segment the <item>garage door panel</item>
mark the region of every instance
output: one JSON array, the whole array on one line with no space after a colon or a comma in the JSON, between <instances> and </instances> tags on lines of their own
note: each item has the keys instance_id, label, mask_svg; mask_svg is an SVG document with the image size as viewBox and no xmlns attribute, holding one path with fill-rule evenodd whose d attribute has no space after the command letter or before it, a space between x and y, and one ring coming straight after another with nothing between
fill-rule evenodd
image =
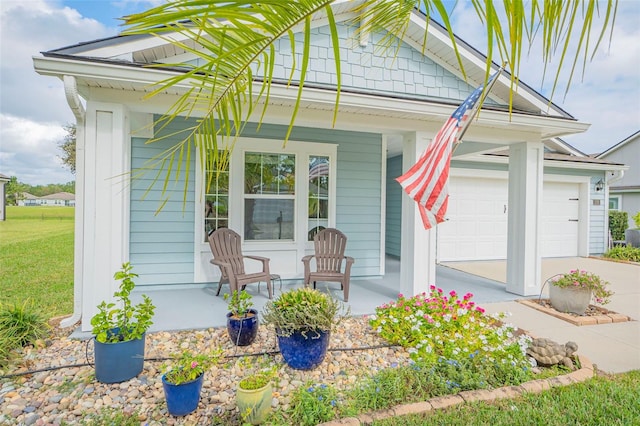
<instances>
[{"instance_id":1,"label":"garage door panel","mask_svg":"<svg viewBox=\"0 0 640 426\"><path fill-rule=\"evenodd\" d=\"M438 257L439 261L502 259L506 259L507 241L507 226L508 184L506 179L499 179L475 177L451 177L451 190L447 215L448 221L437 226L438 244ZM541 253L543 257L578 256L578 224L575 220L579 218L579 185L575 183L544 182L541 215Z\"/></svg>"}]
</instances>

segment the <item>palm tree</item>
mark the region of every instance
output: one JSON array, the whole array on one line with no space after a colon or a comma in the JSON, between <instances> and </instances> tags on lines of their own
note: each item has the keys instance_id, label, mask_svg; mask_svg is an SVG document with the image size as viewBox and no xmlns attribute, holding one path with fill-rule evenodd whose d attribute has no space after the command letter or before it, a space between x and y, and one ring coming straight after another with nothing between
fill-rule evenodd
<instances>
[{"instance_id":1,"label":"palm tree","mask_svg":"<svg viewBox=\"0 0 640 426\"><path fill-rule=\"evenodd\" d=\"M297 96L286 139L293 128L304 87L309 64L312 19L322 19L329 27L337 76L334 122L340 100L340 41L332 6L350 5L355 8L355 20L362 35L383 27L388 35L382 42L387 47L408 28L409 20L421 15L428 26L431 17L439 19L447 29L455 50L462 73L466 77L450 22L451 13L445 0L259 0L173 0L145 12L124 17L126 27L124 34L153 34L196 56L198 61L164 65L174 66L185 71L158 83L152 96L176 85L189 88L157 123L162 127L180 116L199 116L195 125L187 129L181 142L154 160L156 165L170 164L165 175L165 189L172 174L184 173L188 181L188 168L175 163L188 162L193 148L199 150L209 169L214 169L213 163L227 161L231 140L239 134L250 116L262 105L262 117L268 105L276 55L275 42L288 37L293 53L299 40L302 46L301 62L293 67L296 72L289 82L298 85ZM561 70L570 65L572 76L579 61L584 67L589 56L594 54L607 32L613 28L618 0L606 0L602 19L598 20L601 4L598 0L506 0L500 3L489 0L471 0L477 15L487 30L486 81L494 60L505 64L511 75L512 91L517 84L517 76L522 52L537 38L541 38L545 68L557 51L561 54L555 73L556 84ZM592 31L598 35L596 45L590 44ZM417 7L423 14L416 14Z\"/></svg>"}]
</instances>

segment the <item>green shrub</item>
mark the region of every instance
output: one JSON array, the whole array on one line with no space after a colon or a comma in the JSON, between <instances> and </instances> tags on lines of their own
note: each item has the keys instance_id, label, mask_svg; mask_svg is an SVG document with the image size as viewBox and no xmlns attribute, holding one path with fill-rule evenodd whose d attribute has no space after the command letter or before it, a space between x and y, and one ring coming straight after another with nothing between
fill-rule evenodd
<instances>
[{"instance_id":1,"label":"green shrub","mask_svg":"<svg viewBox=\"0 0 640 426\"><path fill-rule=\"evenodd\" d=\"M455 291L451 291L448 295L444 295L442 289L431 286L429 296L425 293L409 298L400 295L397 301L376 308L376 315L371 317L370 324L381 336L390 342L405 347L414 361L433 365L441 358L449 360L466 361L470 356L490 362L505 362L517 369L530 366L525 351L531 339L525 335L516 338L513 333L514 327L500 323L501 315L489 316L470 299L474 296L469 292L460 299Z\"/></svg>"},{"instance_id":2,"label":"green shrub","mask_svg":"<svg viewBox=\"0 0 640 426\"><path fill-rule=\"evenodd\" d=\"M324 384L315 385L308 382L305 386L297 388L294 392L292 398L291 419L296 425L309 426L315 425L332 420L336 417L338 401L337 392L332 386Z\"/></svg>"},{"instance_id":3,"label":"green shrub","mask_svg":"<svg viewBox=\"0 0 640 426\"><path fill-rule=\"evenodd\" d=\"M638 227L640 230L640 211L639 211L631 218L633 219L637 229Z\"/></svg>"},{"instance_id":4,"label":"green shrub","mask_svg":"<svg viewBox=\"0 0 640 426\"><path fill-rule=\"evenodd\" d=\"M610 210L609 213L609 227L613 240L620 241L625 240L625 231L628 227L628 216L627 212Z\"/></svg>"},{"instance_id":5,"label":"green shrub","mask_svg":"<svg viewBox=\"0 0 640 426\"><path fill-rule=\"evenodd\" d=\"M0 332L3 337L15 342L16 346L25 346L33 343L37 340L47 336L49 329L46 319L29 302L25 302L21 305L15 304L12 306L5 307L0 310Z\"/></svg>"},{"instance_id":6,"label":"green shrub","mask_svg":"<svg viewBox=\"0 0 640 426\"><path fill-rule=\"evenodd\" d=\"M603 257L614 259L636 262L640 262L640 248L634 247L629 245L625 246L617 246L612 248L605 253Z\"/></svg>"}]
</instances>

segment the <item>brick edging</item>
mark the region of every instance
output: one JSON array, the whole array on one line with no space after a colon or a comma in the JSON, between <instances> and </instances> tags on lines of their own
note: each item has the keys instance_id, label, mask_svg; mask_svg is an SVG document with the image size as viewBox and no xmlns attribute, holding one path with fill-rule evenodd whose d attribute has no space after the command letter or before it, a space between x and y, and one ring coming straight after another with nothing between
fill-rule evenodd
<instances>
[{"instance_id":1,"label":"brick edging","mask_svg":"<svg viewBox=\"0 0 640 426\"><path fill-rule=\"evenodd\" d=\"M557 311L546 307L528 299L518 299L516 302L557 318L568 322L576 326L591 325L614 323L632 321L632 318L626 315L613 312L604 313L600 315L586 316L577 316L567 313Z\"/></svg>"},{"instance_id":2,"label":"brick edging","mask_svg":"<svg viewBox=\"0 0 640 426\"><path fill-rule=\"evenodd\" d=\"M478 390L464 391L457 394L432 398L426 401L399 405L387 409L361 414L356 417L348 417L323 423L317 426L337 426L341 425L356 426L363 426L371 424L375 420L381 420L403 415L417 414L471 402L514 398L527 393L539 393L554 387L565 386L585 381L594 376L594 368L590 360L581 355L577 355L581 366L580 369L567 374L546 379L539 379L530 381L517 386L510 386L489 390Z\"/></svg>"}]
</instances>

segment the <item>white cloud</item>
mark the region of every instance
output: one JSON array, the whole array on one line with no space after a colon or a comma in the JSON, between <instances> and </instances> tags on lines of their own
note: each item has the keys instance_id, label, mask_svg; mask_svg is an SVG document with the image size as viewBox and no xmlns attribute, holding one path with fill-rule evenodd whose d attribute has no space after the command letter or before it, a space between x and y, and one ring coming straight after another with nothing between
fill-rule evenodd
<instances>
[{"instance_id":1,"label":"white cloud","mask_svg":"<svg viewBox=\"0 0 640 426\"><path fill-rule=\"evenodd\" d=\"M83 17L76 11L67 7L57 6L51 2L36 0L23 1L3 0L0 4L0 110L1 129L0 140L0 172L6 175L16 175L21 182L32 184L63 183L74 180L73 175L61 168L57 156L63 153L57 149L57 144L65 135L63 125L76 122L65 100L62 82L55 78L38 75L33 68L32 57L44 51L108 36L116 32L116 28L110 28L94 20Z\"/></svg>"},{"instance_id":2,"label":"white cloud","mask_svg":"<svg viewBox=\"0 0 640 426\"><path fill-rule=\"evenodd\" d=\"M640 3L633 1L621 1L618 8L611 44L607 32L593 60L589 55L583 77L582 70L582 60L578 62L569 90L565 97L565 91L569 76L573 54L568 54L558 81L558 85L552 98L553 102L582 122L591 123L590 129L584 133L565 137L565 140L584 152L591 153L601 152L622 140L640 128L640 42ZM543 81L544 65L541 59L541 38L539 33L530 52L524 51L519 76L523 82L546 96L551 97L555 72L559 62L559 56L555 55L547 69ZM471 4L467 2L458 2L453 19L454 30L460 37L481 51L486 53L486 39L485 32ZM594 48L598 33L591 36L591 49ZM575 52L577 38L571 43L570 52Z\"/></svg>"},{"instance_id":3,"label":"white cloud","mask_svg":"<svg viewBox=\"0 0 640 426\"><path fill-rule=\"evenodd\" d=\"M0 161L2 173L8 176L17 176L19 181L31 184L65 183L74 180L73 176L67 169L63 168L63 164L59 157L62 152L58 149L58 145L66 135L66 131L56 123L39 123L26 119L2 114L0 118L0 139L3 143L0 147Z\"/></svg>"}]
</instances>

